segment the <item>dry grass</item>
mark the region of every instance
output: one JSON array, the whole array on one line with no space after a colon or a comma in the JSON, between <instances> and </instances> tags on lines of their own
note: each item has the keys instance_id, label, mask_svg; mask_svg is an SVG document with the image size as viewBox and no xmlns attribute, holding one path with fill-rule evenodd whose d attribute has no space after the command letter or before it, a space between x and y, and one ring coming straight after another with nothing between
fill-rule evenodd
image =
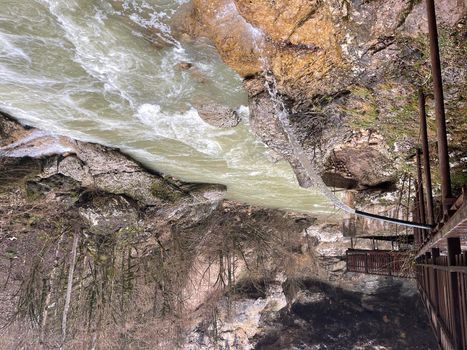
<instances>
[{"instance_id":1,"label":"dry grass","mask_svg":"<svg viewBox=\"0 0 467 350\"><path fill-rule=\"evenodd\" d=\"M227 300L228 305L243 293L246 284L257 290L265 290L269 282L279 271L291 276L301 271L295 267L308 264L296 242L300 238L291 235L290 221L280 215L270 216L269 212L244 207L219 209L206 219L191 227L180 227L174 224L171 235L161 237L158 232L147 232L137 225L129 226L114 232L99 232L80 223L77 206L86 204L81 199L64 206L62 199L64 192L59 190L60 195L44 195L28 197L24 181L13 184L0 193L1 265L8 272L8 264L13 262L10 271L2 276L5 287L0 295L7 301L0 304L9 316L3 319L4 335L0 348L53 349L62 346L72 349L165 349L178 348L192 324L203 320L208 336L217 338L219 301ZM73 233L79 229L79 242L72 277L70 307L68 312L65 343L61 344L60 337L64 310L67 298L67 288L72 250ZM9 253L14 259L7 258Z\"/></svg>"}]
</instances>

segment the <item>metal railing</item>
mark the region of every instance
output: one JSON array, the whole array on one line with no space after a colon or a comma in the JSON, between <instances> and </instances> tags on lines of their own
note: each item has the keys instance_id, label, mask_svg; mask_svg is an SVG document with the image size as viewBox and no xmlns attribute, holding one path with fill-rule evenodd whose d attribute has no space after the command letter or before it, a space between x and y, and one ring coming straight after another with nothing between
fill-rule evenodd
<instances>
[{"instance_id":1,"label":"metal railing","mask_svg":"<svg viewBox=\"0 0 467 350\"><path fill-rule=\"evenodd\" d=\"M435 334L438 340L441 349L467 349L467 252L449 256L439 256L439 250L435 249L431 253L417 259L416 272L416 276L422 300L426 308Z\"/></svg>"},{"instance_id":2,"label":"metal railing","mask_svg":"<svg viewBox=\"0 0 467 350\"><path fill-rule=\"evenodd\" d=\"M415 278L415 273L413 269L412 257L409 252L381 250L370 250L348 249L346 253L347 265L347 271L353 272L407 278Z\"/></svg>"}]
</instances>

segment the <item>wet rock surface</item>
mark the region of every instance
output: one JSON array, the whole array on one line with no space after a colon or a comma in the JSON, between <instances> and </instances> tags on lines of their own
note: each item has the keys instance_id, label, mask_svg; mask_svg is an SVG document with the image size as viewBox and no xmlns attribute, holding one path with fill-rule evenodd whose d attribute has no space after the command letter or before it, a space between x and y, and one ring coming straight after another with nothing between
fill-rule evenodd
<instances>
[{"instance_id":1,"label":"wet rock surface","mask_svg":"<svg viewBox=\"0 0 467 350\"><path fill-rule=\"evenodd\" d=\"M50 136L43 132L31 128L27 129L10 119L2 119L0 125L14 125L16 130L21 130L21 137L0 148L2 161L9 166L2 169L4 177L8 176L8 171L13 178L17 172L21 172L22 164L30 164L36 171L27 170L30 176L27 182L28 189L40 195L44 195L46 191L53 191L59 188L66 189L66 193L73 191L77 194L84 194L88 191L103 193L116 200L116 208L123 204L139 208L170 206L175 202L186 201L187 210L195 203L211 202L216 203L222 199L225 187L221 185L197 184L187 184L155 172L150 171L117 150L96 144L86 143L63 137ZM101 208L108 213L111 208ZM88 200L94 201L94 197L90 196ZM111 204L102 201L103 206Z\"/></svg>"},{"instance_id":2,"label":"wet rock surface","mask_svg":"<svg viewBox=\"0 0 467 350\"><path fill-rule=\"evenodd\" d=\"M21 135L25 133L25 130L18 123L11 119L9 115L0 112L0 121L1 119L0 128L0 147L3 147L15 141L13 140L19 139Z\"/></svg>"},{"instance_id":3,"label":"wet rock surface","mask_svg":"<svg viewBox=\"0 0 467 350\"><path fill-rule=\"evenodd\" d=\"M240 118L237 112L233 110L226 106L220 105L210 102L202 103L195 104L195 108L196 108L201 118L207 123L213 126L220 128L228 128L237 126L240 122Z\"/></svg>"},{"instance_id":4,"label":"wet rock surface","mask_svg":"<svg viewBox=\"0 0 467 350\"><path fill-rule=\"evenodd\" d=\"M374 148L370 147L362 147L358 148L350 147L345 147L334 151L329 159L329 167L332 167L333 172L323 174L325 181L328 186L344 188L367 188L378 187L383 188L386 184L389 186L396 184L396 175L391 161L380 152ZM339 180L343 181L347 181L347 186L339 184ZM334 176L337 176L337 181L334 181Z\"/></svg>"}]
</instances>

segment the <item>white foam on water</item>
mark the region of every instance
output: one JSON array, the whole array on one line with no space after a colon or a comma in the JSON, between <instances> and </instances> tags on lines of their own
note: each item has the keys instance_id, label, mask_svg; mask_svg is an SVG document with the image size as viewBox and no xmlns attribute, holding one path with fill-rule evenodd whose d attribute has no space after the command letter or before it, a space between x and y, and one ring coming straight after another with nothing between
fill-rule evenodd
<instances>
[{"instance_id":1,"label":"white foam on water","mask_svg":"<svg viewBox=\"0 0 467 350\"><path fill-rule=\"evenodd\" d=\"M9 38L8 40L8 36L4 34L2 36L0 32L0 58L18 58L24 61L31 62L31 58L20 48L15 45Z\"/></svg>"},{"instance_id":2,"label":"white foam on water","mask_svg":"<svg viewBox=\"0 0 467 350\"><path fill-rule=\"evenodd\" d=\"M200 152L208 155L220 157L222 152L222 148L216 141L212 139L212 134L216 132L216 128L204 122L200 117L196 109L192 108L184 113L172 113L170 114L162 112L160 105L144 104L137 109L136 117L143 123L153 128L155 134L161 137L176 140L194 148Z\"/></svg>"},{"instance_id":3,"label":"white foam on water","mask_svg":"<svg viewBox=\"0 0 467 350\"><path fill-rule=\"evenodd\" d=\"M9 82L13 84L17 83L24 84L34 86L41 86L44 88L48 88L48 87L61 82L61 81L44 77L28 76L20 72L18 72L8 67L4 66L0 70L0 77L3 82Z\"/></svg>"},{"instance_id":4,"label":"white foam on water","mask_svg":"<svg viewBox=\"0 0 467 350\"><path fill-rule=\"evenodd\" d=\"M59 144L58 141L49 144L41 145L33 145L29 147L7 150L5 153L8 157L17 158L25 157L38 158L47 156L63 154L64 153L73 151L73 148ZM4 151L0 148L0 153Z\"/></svg>"},{"instance_id":5,"label":"white foam on water","mask_svg":"<svg viewBox=\"0 0 467 350\"><path fill-rule=\"evenodd\" d=\"M79 3L72 0L65 2L58 0L41 0L48 6L50 11L57 19L61 25L67 39L74 45L75 53L75 61L81 65L90 75L104 83L107 89L120 94L132 106L133 101L118 79L120 72L127 72L133 70L138 64L134 54L123 48L117 37L110 32L105 30L104 23L102 16L97 19L94 17L88 17L84 23L79 23L77 17L72 15L79 10Z\"/></svg>"},{"instance_id":6,"label":"white foam on water","mask_svg":"<svg viewBox=\"0 0 467 350\"><path fill-rule=\"evenodd\" d=\"M43 130L33 130L31 133L15 142L8 145L0 149L6 150L11 149L12 149L25 144L32 141L45 136L49 133Z\"/></svg>"}]
</instances>

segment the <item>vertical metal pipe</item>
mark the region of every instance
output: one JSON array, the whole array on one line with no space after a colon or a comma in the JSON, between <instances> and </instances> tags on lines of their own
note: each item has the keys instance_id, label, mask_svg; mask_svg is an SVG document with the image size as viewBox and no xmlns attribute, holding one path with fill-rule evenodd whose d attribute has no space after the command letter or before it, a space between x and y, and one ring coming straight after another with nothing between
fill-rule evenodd
<instances>
[{"instance_id":1,"label":"vertical metal pipe","mask_svg":"<svg viewBox=\"0 0 467 350\"><path fill-rule=\"evenodd\" d=\"M431 61L435 102L435 110L437 126L438 149L441 178L442 184L441 183L443 209L447 210L451 204L452 194L450 174L448 150L445 115L443 89L442 82L440 58L438 40L438 34L435 9L434 0L426 0L428 23L430 45Z\"/></svg>"},{"instance_id":2,"label":"vertical metal pipe","mask_svg":"<svg viewBox=\"0 0 467 350\"><path fill-rule=\"evenodd\" d=\"M452 319L454 327L454 335L453 333L454 341L454 346L456 350L462 350L462 329L460 313L459 300L458 277L458 272L449 271L449 284L448 289L451 294L451 299L449 304L450 312ZM451 267L456 265L456 256L461 254L461 248L460 239L457 237L453 238L447 238L448 258L448 266Z\"/></svg>"},{"instance_id":3,"label":"vertical metal pipe","mask_svg":"<svg viewBox=\"0 0 467 350\"><path fill-rule=\"evenodd\" d=\"M439 277L436 268L433 266L430 268L433 279L433 293L434 307L437 315L438 313L439 315L439 308L440 302L438 285L439 283ZM438 248L433 248L431 249L432 261L432 265L436 265L437 261L440 256L440 249ZM440 334L440 326L438 321L435 328L437 336L438 335Z\"/></svg>"},{"instance_id":4,"label":"vertical metal pipe","mask_svg":"<svg viewBox=\"0 0 467 350\"><path fill-rule=\"evenodd\" d=\"M427 251L425 254L426 263L429 264L431 264L430 259L431 261L431 251Z\"/></svg>"},{"instance_id":5,"label":"vertical metal pipe","mask_svg":"<svg viewBox=\"0 0 467 350\"><path fill-rule=\"evenodd\" d=\"M429 150L428 137L426 116L425 101L425 96L422 90L420 88L419 93L419 100L420 122L421 138L422 142L423 158L423 162L425 177L426 201L427 206L426 219L429 224L434 225L434 213L433 204L432 185L431 176L430 161Z\"/></svg>"},{"instance_id":6,"label":"vertical metal pipe","mask_svg":"<svg viewBox=\"0 0 467 350\"><path fill-rule=\"evenodd\" d=\"M408 174L404 174L403 180L402 183L402 187L401 187L399 196L397 208L396 212L395 217L399 219L399 213L402 202L402 198L404 193L405 184L406 180L406 175ZM395 230L396 236L398 236L399 232L399 227L400 226L396 225Z\"/></svg>"},{"instance_id":7,"label":"vertical metal pipe","mask_svg":"<svg viewBox=\"0 0 467 350\"><path fill-rule=\"evenodd\" d=\"M431 249L432 256L434 260L433 261L433 265L436 265L436 259L440 257L440 249L436 247Z\"/></svg>"},{"instance_id":8,"label":"vertical metal pipe","mask_svg":"<svg viewBox=\"0 0 467 350\"><path fill-rule=\"evenodd\" d=\"M452 237L454 238L449 238L447 239L448 251L448 265L451 266L455 266L456 262L455 258L456 256L461 254L462 253L461 249L460 238L456 237Z\"/></svg>"},{"instance_id":9,"label":"vertical metal pipe","mask_svg":"<svg viewBox=\"0 0 467 350\"><path fill-rule=\"evenodd\" d=\"M413 207L413 221L416 222L420 222L419 213L419 198L417 188L417 182L418 181L414 180L415 193L415 197ZM421 232L422 230L418 228L414 228L414 235L416 239L418 245L421 246L423 243L421 237Z\"/></svg>"},{"instance_id":10,"label":"vertical metal pipe","mask_svg":"<svg viewBox=\"0 0 467 350\"><path fill-rule=\"evenodd\" d=\"M431 268L432 272L434 284L434 291L433 289L435 305L434 306L437 314L439 314L439 306L440 302L439 298L438 281L438 276L437 271L435 268ZM438 248L432 248L431 252L432 258L432 265L437 265L437 261L440 256L440 249ZM437 334L439 334L439 324L437 324Z\"/></svg>"},{"instance_id":11,"label":"vertical metal pipe","mask_svg":"<svg viewBox=\"0 0 467 350\"><path fill-rule=\"evenodd\" d=\"M417 148L416 152L417 174L418 195L419 201L420 218L420 222L424 224L426 223L425 207L425 203L423 187L422 167L421 160L421 152L419 148Z\"/></svg>"},{"instance_id":12,"label":"vertical metal pipe","mask_svg":"<svg viewBox=\"0 0 467 350\"><path fill-rule=\"evenodd\" d=\"M408 187L407 204L406 221L410 220L409 219L409 213L411 205L410 206L411 196L411 183L412 177L409 173ZM408 234L408 227L406 227L406 234ZM415 221L415 219L412 220ZM413 215L413 210L412 213Z\"/></svg>"}]
</instances>

